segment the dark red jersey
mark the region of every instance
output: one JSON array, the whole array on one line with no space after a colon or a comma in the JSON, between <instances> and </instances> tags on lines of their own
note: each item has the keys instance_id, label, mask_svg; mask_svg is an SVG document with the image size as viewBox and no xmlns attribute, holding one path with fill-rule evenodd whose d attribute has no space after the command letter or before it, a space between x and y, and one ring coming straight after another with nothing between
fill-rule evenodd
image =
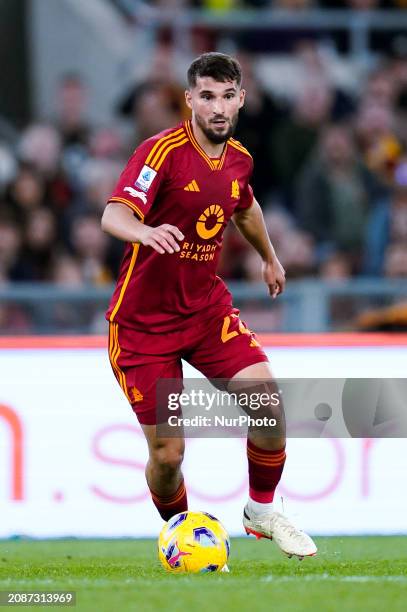
<instances>
[{"instance_id":1,"label":"dark red jersey","mask_svg":"<svg viewBox=\"0 0 407 612\"><path fill-rule=\"evenodd\" d=\"M221 159L210 159L193 136L191 123L188 121L147 140L138 147L125 168L109 201L125 204L146 224L154 227L167 223L178 227L185 238L180 244L180 252L160 254L150 247L137 244L127 244L121 266L118 282L107 313L107 319L145 332L156 333L179 330L193 322L194 315L210 314L215 307L231 306L231 296L224 283L216 274L224 229L234 212L250 207L253 201L253 193L249 183L253 166L251 155L239 142L231 138L226 142Z\"/></svg>"}]
</instances>

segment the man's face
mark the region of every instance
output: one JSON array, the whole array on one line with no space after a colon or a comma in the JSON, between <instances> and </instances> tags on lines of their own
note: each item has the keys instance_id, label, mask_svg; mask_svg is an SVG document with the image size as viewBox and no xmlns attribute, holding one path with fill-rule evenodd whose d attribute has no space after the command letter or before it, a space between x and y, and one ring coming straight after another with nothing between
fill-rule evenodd
<instances>
[{"instance_id":1,"label":"man's face","mask_svg":"<svg viewBox=\"0 0 407 612\"><path fill-rule=\"evenodd\" d=\"M228 140L233 134L237 123L239 110L243 106L245 94L245 91L239 87L235 81L219 82L210 77L197 77L196 86L185 92L187 106L192 110L192 115L198 125L209 141L215 144L220 144Z\"/></svg>"}]
</instances>

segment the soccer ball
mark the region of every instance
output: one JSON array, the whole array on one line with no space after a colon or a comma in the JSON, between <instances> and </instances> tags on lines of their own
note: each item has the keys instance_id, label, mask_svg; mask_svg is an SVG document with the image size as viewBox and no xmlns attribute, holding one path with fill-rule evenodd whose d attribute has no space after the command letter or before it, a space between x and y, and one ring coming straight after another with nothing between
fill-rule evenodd
<instances>
[{"instance_id":1,"label":"soccer ball","mask_svg":"<svg viewBox=\"0 0 407 612\"><path fill-rule=\"evenodd\" d=\"M166 570L175 573L203 573L221 571L229 558L230 544L228 534L220 521L210 514L205 512L194 512L186 511L173 516L164 526L159 535L158 544L159 559Z\"/></svg>"}]
</instances>

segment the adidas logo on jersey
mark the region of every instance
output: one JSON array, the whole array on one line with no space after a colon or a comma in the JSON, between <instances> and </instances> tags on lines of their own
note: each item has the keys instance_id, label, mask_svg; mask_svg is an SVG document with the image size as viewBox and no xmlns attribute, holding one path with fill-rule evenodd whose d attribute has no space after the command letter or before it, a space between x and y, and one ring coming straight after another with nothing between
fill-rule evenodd
<instances>
[{"instance_id":1,"label":"adidas logo on jersey","mask_svg":"<svg viewBox=\"0 0 407 612\"><path fill-rule=\"evenodd\" d=\"M195 179L194 179L187 185L184 188L185 191L190 191L199 192L200 190L200 189Z\"/></svg>"}]
</instances>

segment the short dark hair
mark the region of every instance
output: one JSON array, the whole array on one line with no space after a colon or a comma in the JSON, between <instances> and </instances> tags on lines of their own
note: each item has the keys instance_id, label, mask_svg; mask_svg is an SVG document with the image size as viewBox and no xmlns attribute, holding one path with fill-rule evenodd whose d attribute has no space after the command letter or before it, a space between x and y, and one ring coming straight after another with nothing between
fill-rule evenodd
<instances>
[{"instance_id":1,"label":"short dark hair","mask_svg":"<svg viewBox=\"0 0 407 612\"><path fill-rule=\"evenodd\" d=\"M195 87L196 83L197 77L210 77L219 82L236 81L240 88L242 77L242 72L241 67L238 61L230 56L222 53L214 52L209 52L201 55L193 61L188 70L187 74L188 84L190 88Z\"/></svg>"}]
</instances>

